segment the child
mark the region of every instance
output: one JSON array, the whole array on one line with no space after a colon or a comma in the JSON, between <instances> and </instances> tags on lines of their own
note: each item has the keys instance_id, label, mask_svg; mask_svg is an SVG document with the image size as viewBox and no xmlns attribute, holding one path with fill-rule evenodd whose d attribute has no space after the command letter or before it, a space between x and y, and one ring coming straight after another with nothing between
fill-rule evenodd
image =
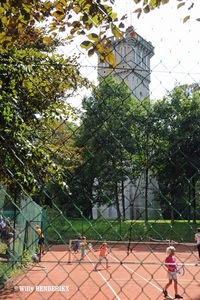
<instances>
[{"instance_id":1,"label":"child","mask_svg":"<svg viewBox=\"0 0 200 300\"><path fill-rule=\"evenodd\" d=\"M164 296L168 297L168 293L167 290L172 283L173 280L174 282L174 287L175 295L175 299L178 299L183 298L182 296L178 294L178 290L177 273L177 268L176 259L174 255L175 255L175 249L173 246L169 246L171 247L168 247L166 252L167 256L165 260L165 266L166 266L168 270L167 273L167 277L169 280L168 284L165 287L163 291Z\"/></svg>"},{"instance_id":2,"label":"child","mask_svg":"<svg viewBox=\"0 0 200 300\"><path fill-rule=\"evenodd\" d=\"M40 229L39 225L36 225L35 230L37 234L39 239L38 240L38 246L44 256L45 253L44 244L44 236L41 229Z\"/></svg>"},{"instance_id":3,"label":"child","mask_svg":"<svg viewBox=\"0 0 200 300\"><path fill-rule=\"evenodd\" d=\"M85 253L87 245L86 238L87 237L82 237L82 241L80 242L81 254L81 260L84 260L86 255L86 251Z\"/></svg>"},{"instance_id":4,"label":"child","mask_svg":"<svg viewBox=\"0 0 200 300\"><path fill-rule=\"evenodd\" d=\"M79 233L76 241L75 242L73 249L74 249L74 253L78 253L80 251L78 250L79 248L81 238L81 234Z\"/></svg>"},{"instance_id":5,"label":"child","mask_svg":"<svg viewBox=\"0 0 200 300\"><path fill-rule=\"evenodd\" d=\"M100 264L103 259L107 260L106 261L106 267L109 268L110 266L108 264L108 260L107 255L109 252L108 253L107 243L104 242L100 247L99 260L99 261L95 266L94 270L97 270L98 265Z\"/></svg>"},{"instance_id":6,"label":"child","mask_svg":"<svg viewBox=\"0 0 200 300\"><path fill-rule=\"evenodd\" d=\"M33 263L39 263L40 260L40 256L36 253L35 252L32 256Z\"/></svg>"},{"instance_id":7,"label":"child","mask_svg":"<svg viewBox=\"0 0 200 300\"><path fill-rule=\"evenodd\" d=\"M13 246L14 234L12 232L8 232L8 238L5 242L5 243L7 246L6 253L8 261L9 260L11 256L11 254L13 250Z\"/></svg>"},{"instance_id":8,"label":"child","mask_svg":"<svg viewBox=\"0 0 200 300\"><path fill-rule=\"evenodd\" d=\"M200 228L197 228L197 233L195 235L195 240L197 243L197 247L199 259L200 261Z\"/></svg>"}]
</instances>

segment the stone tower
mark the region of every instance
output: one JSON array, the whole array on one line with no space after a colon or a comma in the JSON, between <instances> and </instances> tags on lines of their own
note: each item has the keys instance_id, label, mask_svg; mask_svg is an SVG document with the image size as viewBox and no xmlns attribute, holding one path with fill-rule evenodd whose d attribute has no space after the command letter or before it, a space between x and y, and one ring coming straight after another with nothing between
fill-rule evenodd
<instances>
[{"instance_id":1,"label":"stone tower","mask_svg":"<svg viewBox=\"0 0 200 300\"><path fill-rule=\"evenodd\" d=\"M150 60L154 53L154 48L150 42L148 42L135 32L133 26L130 26L126 31L124 38L120 39L113 37L110 38L114 54L115 55L116 67L114 70L111 70L106 62L102 63L99 60L98 65L98 76L103 77L107 76L111 72L115 79L120 82L124 80L136 99L141 100L150 96L149 94L150 74L151 73L150 66Z\"/></svg>"}]
</instances>

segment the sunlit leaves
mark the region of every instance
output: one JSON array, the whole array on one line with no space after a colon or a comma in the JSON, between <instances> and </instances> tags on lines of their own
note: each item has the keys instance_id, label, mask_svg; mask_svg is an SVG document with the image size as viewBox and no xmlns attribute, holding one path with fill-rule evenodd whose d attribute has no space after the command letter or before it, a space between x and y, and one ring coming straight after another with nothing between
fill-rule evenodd
<instances>
[{"instance_id":1,"label":"sunlit leaves","mask_svg":"<svg viewBox=\"0 0 200 300\"><path fill-rule=\"evenodd\" d=\"M44 37L43 40L44 44L48 45L51 44L52 40L50 37Z\"/></svg>"},{"instance_id":2,"label":"sunlit leaves","mask_svg":"<svg viewBox=\"0 0 200 300\"><path fill-rule=\"evenodd\" d=\"M111 45L109 39L105 38L100 38L99 35L95 34L92 33L87 36L90 40L91 41L87 40L81 43L81 45L80 45L83 49L88 50L88 56L90 57L95 53L97 53L101 62L107 62L110 66L114 68L116 65L115 59L114 58L114 54L111 49ZM120 32L115 25L112 26L113 34L118 38L122 38L123 36L121 32Z\"/></svg>"},{"instance_id":3,"label":"sunlit leaves","mask_svg":"<svg viewBox=\"0 0 200 300\"><path fill-rule=\"evenodd\" d=\"M123 36L123 35L120 31L118 27L116 25L112 23L111 25L111 29L113 34L116 38L122 38Z\"/></svg>"},{"instance_id":4,"label":"sunlit leaves","mask_svg":"<svg viewBox=\"0 0 200 300\"><path fill-rule=\"evenodd\" d=\"M106 55L106 61L111 65L109 66L116 67L115 57L114 56L113 52L109 51L108 52Z\"/></svg>"},{"instance_id":5,"label":"sunlit leaves","mask_svg":"<svg viewBox=\"0 0 200 300\"><path fill-rule=\"evenodd\" d=\"M91 40L96 41L98 41L99 37L97 34L92 33L91 35L90 33L87 37Z\"/></svg>"},{"instance_id":6,"label":"sunlit leaves","mask_svg":"<svg viewBox=\"0 0 200 300\"><path fill-rule=\"evenodd\" d=\"M48 34L62 32L66 40L72 39L79 35L86 35L88 30L90 30L94 27L99 28L100 26L104 27L104 32L111 30L115 37L119 38L123 35L114 23L117 19L117 15L113 10L112 6L107 4L108 1L101 0L97 1L80 0L72 1L58 0L51 2L47 0L20 1L14 4L8 0L6 0L2 3L0 3L0 48L7 48L11 49L23 32L27 24L35 26L37 20L40 24L49 19L46 36L42 40L45 45L51 45L51 40ZM95 40L101 40L101 31L95 39L92 33L88 38L95 42ZM91 53L96 52L98 47L94 46L94 51L92 51L86 47ZM120 28L124 28L123 24L120 22ZM73 16L73 22L69 22ZM66 31L67 27L71 30Z\"/></svg>"},{"instance_id":7,"label":"sunlit leaves","mask_svg":"<svg viewBox=\"0 0 200 300\"><path fill-rule=\"evenodd\" d=\"M135 9L134 13L138 13L137 14L138 19L141 15L143 11L145 13L150 13L152 9L153 10L160 7L162 5L169 3L169 0L144 0L141 5L141 0L132 0L141 7ZM177 5L177 9L178 9L186 5L187 2L186 1L178 0L176 1L181 2ZM188 8L188 10L190 10L194 8L195 4L193 1ZM190 19L190 17L189 15L183 18L183 23L184 23ZM200 20L200 18L195 19L198 21Z\"/></svg>"},{"instance_id":8,"label":"sunlit leaves","mask_svg":"<svg viewBox=\"0 0 200 300\"><path fill-rule=\"evenodd\" d=\"M93 56L95 52L94 48L90 49L89 49L88 53L88 57L92 57Z\"/></svg>"},{"instance_id":9,"label":"sunlit leaves","mask_svg":"<svg viewBox=\"0 0 200 300\"><path fill-rule=\"evenodd\" d=\"M81 46L81 47L87 50L91 48L93 45L94 44L90 41L85 41L79 45Z\"/></svg>"},{"instance_id":10,"label":"sunlit leaves","mask_svg":"<svg viewBox=\"0 0 200 300\"><path fill-rule=\"evenodd\" d=\"M183 23L187 22L190 18L189 14L188 16L184 17L183 22Z\"/></svg>"},{"instance_id":11,"label":"sunlit leaves","mask_svg":"<svg viewBox=\"0 0 200 300\"><path fill-rule=\"evenodd\" d=\"M81 12L81 8L77 6L73 8L73 11L77 14Z\"/></svg>"},{"instance_id":12,"label":"sunlit leaves","mask_svg":"<svg viewBox=\"0 0 200 300\"><path fill-rule=\"evenodd\" d=\"M139 18L142 12L142 10L143 9L139 8L135 10L134 13L137 13L137 18Z\"/></svg>"},{"instance_id":13,"label":"sunlit leaves","mask_svg":"<svg viewBox=\"0 0 200 300\"><path fill-rule=\"evenodd\" d=\"M161 0L150 0L149 3L149 8L151 9L155 9L155 8L160 6L161 2Z\"/></svg>"},{"instance_id":14,"label":"sunlit leaves","mask_svg":"<svg viewBox=\"0 0 200 300\"><path fill-rule=\"evenodd\" d=\"M178 4L177 7L178 9L186 4L184 3L186 2L182 2Z\"/></svg>"},{"instance_id":15,"label":"sunlit leaves","mask_svg":"<svg viewBox=\"0 0 200 300\"><path fill-rule=\"evenodd\" d=\"M1 160L4 164L5 168L12 171L12 175L0 173L1 178L1 182L6 182L8 185L20 182L24 190L33 191L38 185L54 178L61 179L63 170L61 166L61 160L74 158L69 145L65 144L65 156L62 151L57 149L57 156L52 151L54 147L49 138L52 134L51 129L51 124L57 122L60 127L59 122L63 122L69 118L73 121L74 111L67 105L66 100L75 94L76 89L90 86L88 80L80 76L76 61L76 56L66 59L61 55L41 52L36 49L30 49L18 50L13 48L12 52L7 53L7 55L1 57L0 73L1 93L0 118L1 124L0 137ZM63 154L63 158L59 161L56 159ZM58 132L54 131L56 137Z\"/></svg>"},{"instance_id":16,"label":"sunlit leaves","mask_svg":"<svg viewBox=\"0 0 200 300\"><path fill-rule=\"evenodd\" d=\"M148 5L144 7L143 12L145 13L149 13L150 11L150 9Z\"/></svg>"},{"instance_id":17,"label":"sunlit leaves","mask_svg":"<svg viewBox=\"0 0 200 300\"><path fill-rule=\"evenodd\" d=\"M56 11L52 13L53 18L54 17L59 21L61 21L65 19L65 15L66 16L64 11Z\"/></svg>"}]
</instances>

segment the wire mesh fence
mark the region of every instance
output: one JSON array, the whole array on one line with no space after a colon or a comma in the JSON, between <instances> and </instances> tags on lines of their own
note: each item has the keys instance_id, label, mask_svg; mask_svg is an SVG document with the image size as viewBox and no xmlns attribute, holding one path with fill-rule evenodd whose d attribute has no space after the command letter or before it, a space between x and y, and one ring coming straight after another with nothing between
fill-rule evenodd
<instances>
[{"instance_id":1,"label":"wire mesh fence","mask_svg":"<svg viewBox=\"0 0 200 300\"><path fill-rule=\"evenodd\" d=\"M0 193L1 224L0 263L0 299L74 299L101 300L114 299L155 300L165 296L170 299L179 298L200 300L200 199L199 162L200 136L199 52L199 38L196 32L197 23L192 18L199 9L194 10L189 23L181 24L179 11L174 13L174 7L163 8L137 20L132 4L127 1L123 6L116 3L114 7L120 14L128 14L124 37L106 36L104 43L106 51L109 43L109 51L105 57L88 55L81 45L85 38L81 34L67 45L49 49L31 45L13 50L6 55L1 52L1 92L0 104L1 118L0 143L1 150L0 173L1 182ZM183 266L186 273L181 275L176 271ZM176 256L166 255L166 249L171 250ZM167 263L166 256L174 260ZM116 67L110 65L112 58Z\"/></svg>"}]
</instances>

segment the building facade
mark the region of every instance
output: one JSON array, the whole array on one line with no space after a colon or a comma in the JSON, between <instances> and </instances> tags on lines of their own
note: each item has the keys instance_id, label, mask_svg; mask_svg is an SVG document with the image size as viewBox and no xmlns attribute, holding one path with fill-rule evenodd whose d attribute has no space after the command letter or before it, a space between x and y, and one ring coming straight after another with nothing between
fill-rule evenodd
<instances>
[{"instance_id":1,"label":"building facade","mask_svg":"<svg viewBox=\"0 0 200 300\"><path fill-rule=\"evenodd\" d=\"M116 80L120 82L124 80L129 88L132 92L135 98L139 100L143 100L145 98L149 98L150 72L151 74L150 64L150 60L154 54L154 48L151 43L145 40L138 34L137 34L131 25L127 30L123 39L118 39L114 37L110 38L114 55L115 56L116 68L113 70L110 69L108 63L104 62L98 62L98 77L105 77L111 73Z\"/></svg>"}]
</instances>

